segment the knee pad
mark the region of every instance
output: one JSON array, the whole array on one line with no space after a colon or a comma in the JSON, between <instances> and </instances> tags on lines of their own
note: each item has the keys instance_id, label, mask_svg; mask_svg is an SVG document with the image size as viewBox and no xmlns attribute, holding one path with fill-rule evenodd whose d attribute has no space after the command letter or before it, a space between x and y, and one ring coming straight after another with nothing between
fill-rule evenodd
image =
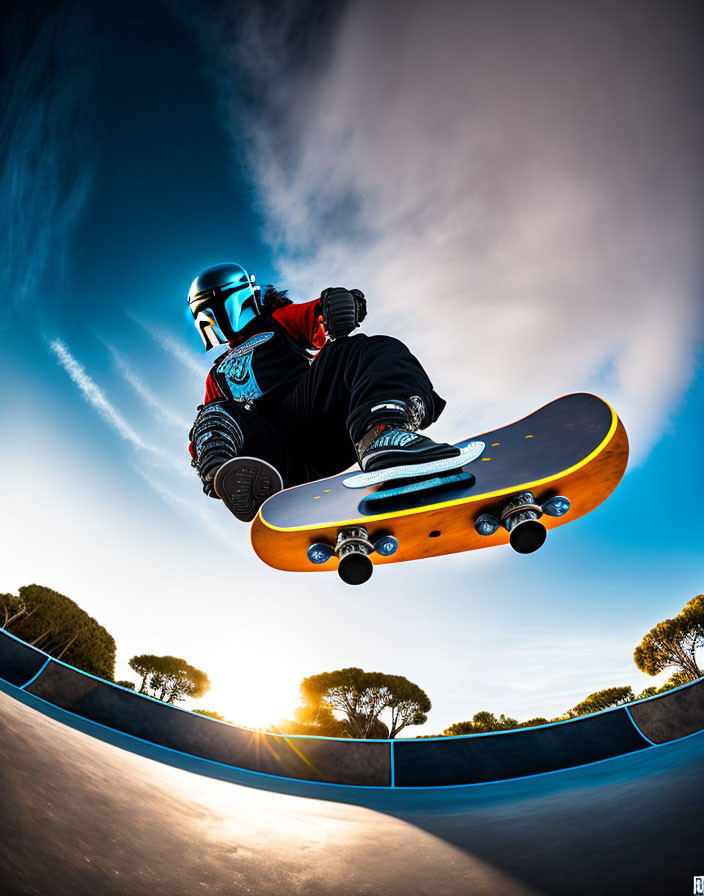
<instances>
[{"instance_id":1,"label":"knee pad","mask_svg":"<svg viewBox=\"0 0 704 896\"><path fill-rule=\"evenodd\" d=\"M228 406L229 402L220 402L216 401L200 407L190 434L195 456L193 462L203 482L212 479L220 465L239 454L244 444L244 436L240 425Z\"/></svg>"}]
</instances>

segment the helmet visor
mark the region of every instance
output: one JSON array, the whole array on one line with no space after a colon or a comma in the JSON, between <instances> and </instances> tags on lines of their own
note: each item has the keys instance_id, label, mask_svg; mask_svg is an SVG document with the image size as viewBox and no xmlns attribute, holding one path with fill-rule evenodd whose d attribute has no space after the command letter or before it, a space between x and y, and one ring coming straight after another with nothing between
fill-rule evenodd
<instances>
[{"instance_id":1,"label":"helmet visor","mask_svg":"<svg viewBox=\"0 0 704 896\"><path fill-rule=\"evenodd\" d=\"M197 293L189 300L189 306L197 328L207 350L221 344L227 344L258 312L253 288L248 278L243 276L243 282L228 285L222 288L207 289Z\"/></svg>"},{"instance_id":2,"label":"helmet visor","mask_svg":"<svg viewBox=\"0 0 704 896\"><path fill-rule=\"evenodd\" d=\"M190 305L195 324L200 334L205 346L206 350L228 342L219 321L217 319L214 311L209 302L202 302L199 304L191 301Z\"/></svg>"},{"instance_id":3,"label":"helmet visor","mask_svg":"<svg viewBox=\"0 0 704 896\"><path fill-rule=\"evenodd\" d=\"M238 333L251 320L256 316L257 310L254 290L249 280L244 284L239 284L235 287L226 287L223 291L225 311L233 331Z\"/></svg>"}]
</instances>

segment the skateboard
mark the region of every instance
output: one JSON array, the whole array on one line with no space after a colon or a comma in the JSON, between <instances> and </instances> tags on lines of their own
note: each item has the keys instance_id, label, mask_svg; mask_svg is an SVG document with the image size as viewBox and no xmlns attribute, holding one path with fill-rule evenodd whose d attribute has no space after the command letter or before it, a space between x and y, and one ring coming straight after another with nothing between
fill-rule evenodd
<instances>
[{"instance_id":1,"label":"skateboard","mask_svg":"<svg viewBox=\"0 0 704 896\"><path fill-rule=\"evenodd\" d=\"M584 392L563 396L516 422L457 443L473 459L449 473L413 479L396 479L365 486L362 473L349 472L279 491L263 503L251 526L252 547L262 561L279 570L310 572L336 570L347 584L363 584L376 566L507 544L522 555L532 553L544 544L548 530L582 517L603 502L618 485L628 462L628 440L624 426L613 409L599 397Z\"/></svg>"}]
</instances>

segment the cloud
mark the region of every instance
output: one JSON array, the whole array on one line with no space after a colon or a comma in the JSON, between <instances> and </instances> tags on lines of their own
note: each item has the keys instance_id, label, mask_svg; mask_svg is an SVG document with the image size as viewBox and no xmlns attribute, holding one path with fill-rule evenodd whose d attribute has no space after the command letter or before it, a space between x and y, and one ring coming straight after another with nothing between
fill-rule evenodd
<instances>
[{"instance_id":1,"label":"cloud","mask_svg":"<svg viewBox=\"0 0 704 896\"><path fill-rule=\"evenodd\" d=\"M73 356L67 346L60 339L53 339L50 344L51 349L64 369L78 388L85 399L99 414L104 421L126 441L139 450L146 453L148 460L162 471L166 468L181 475L191 476L190 466L187 461L145 441L115 408L78 360Z\"/></svg>"},{"instance_id":2,"label":"cloud","mask_svg":"<svg viewBox=\"0 0 704 896\"><path fill-rule=\"evenodd\" d=\"M86 205L92 181L90 154L86 148L86 118L82 112L95 57L84 10L72 4L66 4L44 16L40 25L27 23L32 11L17 10L4 25L3 59L6 75L2 88L3 110L0 122L0 194L3 212L0 221L0 286L3 296L0 327L7 325L18 308L28 305L34 312L41 301L43 283L50 273L53 280L63 272L76 225Z\"/></svg>"},{"instance_id":3,"label":"cloud","mask_svg":"<svg viewBox=\"0 0 704 896\"><path fill-rule=\"evenodd\" d=\"M110 426L126 441L139 450L155 453L160 453L158 449L144 441L117 411L105 396L103 392L86 371L84 367L76 360L67 347L60 339L53 339L49 345L61 365L78 388L85 399L99 414L104 421Z\"/></svg>"},{"instance_id":4,"label":"cloud","mask_svg":"<svg viewBox=\"0 0 704 896\"><path fill-rule=\"evenodd\" d=\"M210 366L209 360L200 361L188 347L172 336L162 330L155 327L130 312L129 317L136 323L170 356L174 358L190 372L196 374L200 379L204 378Z\"/></svg>"},{"instance_id":5,"label":"cloud","mask_svg":"<svg viewBox=\"0 0 704 896\"><path fill-rule=\"evenodd\" d=\"M104 343L110 353L119 372L138 397L142 399L147 406L157 414L158 418L177 427L182 431L188 431L190 424L184 417L164 406L157 395L152 392L138 375L134 371L125 358L111 345Z\"/></svg>"},{"instance_id":6,"label":"cloud","mask_svg":"<svg viewBox=\"0 0 704 896\"><path fill-rule=\"evenodd\" d=\"M591 389L610 399L625 420L636 456L644 457L692 377L702 332L702 105L698 90L695 31L685 5L535 2L522 9L513 4L352 0L320 41L315 63L294 61L286 18L239 15L228 52L212 52L215 30L208 32L209 58L228 59L237 69L216 72L222 105L229 111L235 153L247 163L283 281L299 295L312 296L333 282L364 288L371 310L366 327L398 334L419 354L449 405L441 425L458 435L523 414L564 391ZM241 103L243 76L258 101Z\"/></svg>"},{"instance_id":7,"label":"cloud","mask_svg":"<svg viewBox=\"0 0 704 896\"><path fill-rule=\"evenodd\" d=\"M145 441L115 408L98 385L61 340L55 339L50 342L50 347L62 368L66 371L87 402L114 431L140 453L140 463L132 463L133 468L146 483L167 503L189 519L198 520L201 526L224 542L229 543L230 533L216 518L204 509L202 500L195 501L182 496L183 488L182 479L185 475L192 484L195 475L187 461ZM177 474L179 478L168 485L167 474ZM130 367L120 359L128 372ZM149 404L154 400L150 393Z\"/></svg>"}]
</instances>

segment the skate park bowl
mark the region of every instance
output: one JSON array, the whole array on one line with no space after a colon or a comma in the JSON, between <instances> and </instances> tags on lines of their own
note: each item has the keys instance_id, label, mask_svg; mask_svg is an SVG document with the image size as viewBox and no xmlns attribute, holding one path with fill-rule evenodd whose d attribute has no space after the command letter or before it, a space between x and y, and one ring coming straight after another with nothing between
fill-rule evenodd
<instances>
[{"instance_id":1,"label":"skate park bowl","mask_svg":"<svg viewBox=\"0 0 704 896\"><path fill-rule=\"evenodd\" d=\"M483 735L389 740L361 740L274 735L219 722L161 702L72 668L0 630L0 753L3 775L0 851L0 893L84 893L457 894L690 893L694 877L704 874L704 838L700 818L704 799L704 678L651 698L568 721Z\"/></svg>"}]
</instances>

